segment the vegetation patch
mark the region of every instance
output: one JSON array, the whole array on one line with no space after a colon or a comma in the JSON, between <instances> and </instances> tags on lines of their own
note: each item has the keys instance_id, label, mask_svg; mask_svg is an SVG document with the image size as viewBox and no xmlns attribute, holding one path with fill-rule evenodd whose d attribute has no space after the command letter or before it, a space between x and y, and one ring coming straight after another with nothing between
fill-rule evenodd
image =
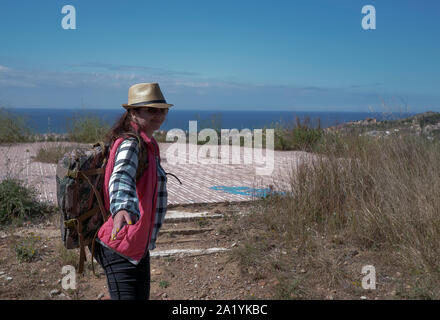
<instances>
[{"instance_id":1,"label":"vegetation patch","mask_svg":"<svg viewBox=\"0 0 440 320\"><path fill-rule=\"evenodd\" d=\"M342 298L372 295L360 287L362 266L371 264L377 267L379 290L381 295L393 298L440 299L440 291L430 285L440 280L439 248L440 238L440 143L418 136L405 136L382 139L346 134L326 134L318 145L320 151L309 161L300 163L291 180L292 193L270 197L254 202L253 214L242 218L236 226L246 239L236 250L235 255L244 273L254 278L256 273L260 278L277 276L280 285L276 294L280 298Z\"/></svg>"},{"instance_id":2,"label":"vegetation patch","mask_svg":"<svg viewBox=\"0 0 440 320\"><path fill-rule=\"evenodd\" d=\"M78 147L76 146L69 146L61 144L58 144L54 145L44 145L38 149L36 156L32 158L34 161L57 164L60 159L67 153L72 151L74 149Z\"/></svg>"},{"instance_id":3,"label":"vegetation patch","mask_svg":"<svg viewBox=\"0 0 440 320\"><path fill-rule=\"evenodd\" d=\"M38 200L38 191L33 187L25 186L21 180L14 178L8 177L1 181L0 182L0 225L5 225L13 223L20 224L26 219L41 218L47 216L55 210L53 206Z\"/></svg>"},{"instance_id":4,"label":"vegetation patch","mask_svg":"<svg viewBox=\"0 0 440 320\"><path fill-rule=\"evenodd\" d=\"M33 261L38 257L39 253L37 246L39 241L41 240L41 237L37 236L30 236L32 237L27 237L19 241L14 246L17 257L17 259L21 262L31 262Z\"/></svg>"},{"instance_id":5,"label":"vegetation patch","mask_svg":"<svg viewBox=\"0 0 440 320\"><path fill-rule=\"evenodd\" d=\"M27 119L14 114L7 109L1 106L0 111L0 143L14 143L25 142L29 141L29 136L31 135L31 131L28 127L27 123Z\"/></svg>"},{"instance_id":6,"label":"vegetation patch","mask_svg":"<svg viewBox=\"0 0 440 320\"><path fill-rule=\"evenodd\" d=\"M73 142L84 143L95 143L99 141L103 141L106 133L110 130L110 126L106 123L100 118L96 116L85 113L81 114L76 114L68 120L67 125L68 140Z\"/></svg>"}]
</instances>

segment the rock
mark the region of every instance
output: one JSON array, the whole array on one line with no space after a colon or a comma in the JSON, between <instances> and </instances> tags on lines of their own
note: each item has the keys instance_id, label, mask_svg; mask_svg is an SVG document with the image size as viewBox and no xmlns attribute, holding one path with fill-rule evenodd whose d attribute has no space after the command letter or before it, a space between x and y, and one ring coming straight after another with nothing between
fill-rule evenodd
<instances>
[{"instance_id":1,"label":"rock","mask_svg":"<svg viewBox=\"0 0 440 320\"><path fill-rule=\"evenodd\" d=\"M14 279L11 277L7 277L6 280L8 281L12 281Z\"/></svg>"},{"instance_id":2,"label":"rock","mask_svg":"<svg viewBox=\"0 0 440 320\"><path fill-rule=\"evenodd\" d=\"M100 293L97 298L99 299L97 300L101 300L104 296L105 294L104 293Z\"/></svg>"},{"instance_id":3,"label":"rock","mask_svg":"<svg viewBox=\"0 0 440 320\"><path fill-rule=\"evenodd\" d=\"M58 289L53 289L55 290L51 290L49 293L50 297L52 297L61 293Z\"/></svg>"},{"instance_id":4,"label":"rock","mask_svg":"<svg viewBox=\"0 0 440 320\"><path fill-rule=\"evenodd\" d=\"M360 299L362 300L366 300L368 298L365 296L361 296Z\"/></svg>"},{"instance_id":5,"label":"rock","mask_svg":"<svg viewBox=\"0 0 440 320\"><path fill-rule=\"evenodd\" d=\"M168 298L168 297L167 293L164 293L160 296L163 298Z\"/></svg>"},{"instance_id":6,"label":"rock","mask_svg":"<svg viewBox=\"0 0 440 320\"><path fill-rule=\"evenodd\" d=\"M161 271L159 270L153 269L151 272L152 275L161 275Z\"/></svg>"},{"instance_id":7,"label":"rock","mask_svg":"<svg viewBox=\"0 0 440 320\"><path fill-rule=\"evenodd\" d=\"M301 269L300 272L301 273L306 273L306 270L305 269Z\"/></svg>"}]
</instances>

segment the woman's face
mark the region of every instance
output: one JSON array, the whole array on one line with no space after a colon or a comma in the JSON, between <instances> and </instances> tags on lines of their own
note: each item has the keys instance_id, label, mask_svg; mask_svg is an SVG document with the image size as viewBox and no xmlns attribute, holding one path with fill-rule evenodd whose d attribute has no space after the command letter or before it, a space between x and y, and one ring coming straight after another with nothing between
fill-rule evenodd
<instances>
[{"instance_id":1,"label":"woman's face","mask_svg":"<svg viewBox=\"0 0 440 320\"><path fill-rule=\"evenodd\" d=\"M147 132L152 132L159 129L162 124L165 120L168 112L168 108L160 108L145 107L135 110L135 117L137 117L137 120L141 127Z\"/></svg>"}]
</instances>

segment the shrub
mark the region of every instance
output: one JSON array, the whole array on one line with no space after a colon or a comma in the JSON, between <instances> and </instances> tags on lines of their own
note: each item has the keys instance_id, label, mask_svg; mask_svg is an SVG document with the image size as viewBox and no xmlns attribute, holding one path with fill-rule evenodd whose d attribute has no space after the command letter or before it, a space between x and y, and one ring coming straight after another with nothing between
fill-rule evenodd
<instances>
[{"instance_id":1,"label":"shrub","mask_svg":"<svg viewBox=\"0 0 440 320\"><path fill-rule=\"evenodd\" d=\"M419 123L422 128L429 124L432 125L434 125L440 122L440 113L436 113L430 114L429 112L425 114L425 116L419 118Z\"/></svg>"},{"instance_id":2,"label":"shrub","mask_svg":"<svg viewBox=\"0 0 440 320\"><path fill-rule=\"evenodd\" d=\"M300 119L296 116L296 122L293 127L279 123L275 124L274 129L275 134L274 141L274 150L293 150L312 151L320 140L322 135L322 130L320 129L319 120L318 123L318 128L311 128L309 118L307 118L301 123Z\"/></svg>"},{"instance_id":3,"label":"shrub","mask_svg":"<svg viewBox=\"0 0 440 320\"><path fill-rule=\"evenodd\" d=\"M28 137L32 134L30 129L27 127L25 118L16 115L4 108L0 108L0 143L9 143L24 142L28 141Z\"/></svg>"},{"instance_id":4,"label":"shrub","mask_svg":"<svg viewBox=\"0 0 440 320\"><path fill-rule=\"evenodd\" d=\"M38 191L33 187L27 187L23 185L22 181L15 178L7 177L0 182L0 224L4 225L14 222L20 223L23 219L46 216L53 210L53 207L45 203L38 201L37 197Z\"/></svg>"},{"instance_id":5,"label":"shrub","mask_svg":"<svg viewBox=\"0 0 440 320\"><path fill-rule=\"evenodd\" d=\"M98 117L92 115L82 114L76 114L67 121L67 126L68 140L71 141L81 143L95 143L99 141L103 140L105 135L110 128L108 124L104 122Z\"/></svg>"},{"instance_id":6,"label":"shrub","mask_svg":"<svg viewBox=\"0 0 440 320\"><path fill-rule=\"evenodd\" d=\"M44 145L38 150L36 155L33 160L36 161L48 163L52 163L56 164L62 158L65 153L72 151L75 147L76 146L66 146L59 144L58 145L52 146Z\"/></svg>"}]
</instances>

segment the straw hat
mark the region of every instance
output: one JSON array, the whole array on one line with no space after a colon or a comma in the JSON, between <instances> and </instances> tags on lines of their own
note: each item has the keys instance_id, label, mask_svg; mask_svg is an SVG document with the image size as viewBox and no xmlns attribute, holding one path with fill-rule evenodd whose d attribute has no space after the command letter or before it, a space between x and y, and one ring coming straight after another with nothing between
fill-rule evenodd
<instances>
[{"instance_id":1,"label":"straw hat","mask_svg":"<svg viewBox=\"0 0 440 320\"><path fill-rule=\"evenodd\" d=\"M128 97L128 103L122 105L125 109L141 107L169 108L174 104L167 104L167 103L161 91L158 83L140 83L134 85L129 88Z\"/></svg>"}]
</instances>

